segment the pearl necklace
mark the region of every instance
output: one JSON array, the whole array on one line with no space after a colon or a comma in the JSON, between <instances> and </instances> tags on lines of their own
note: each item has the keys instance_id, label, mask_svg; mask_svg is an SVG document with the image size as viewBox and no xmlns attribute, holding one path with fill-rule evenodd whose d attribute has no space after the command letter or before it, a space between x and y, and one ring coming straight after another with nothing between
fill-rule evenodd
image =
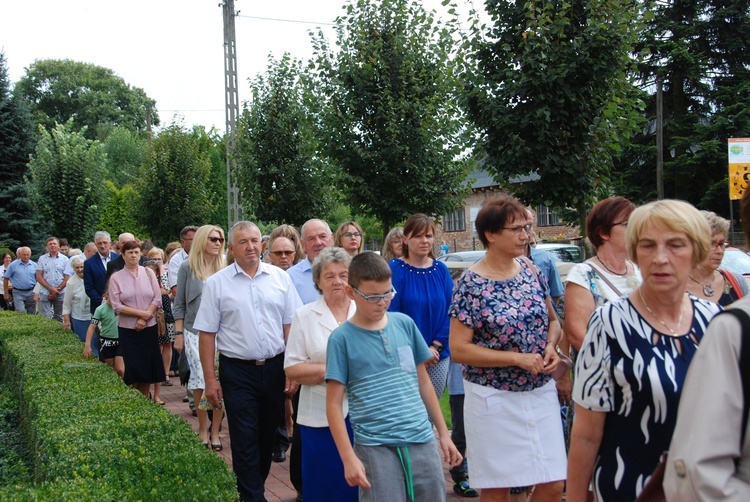
<instances>
[{"instance_id":1,"label":"pearl necklace","mask_svg":"<svg viewBox=\"0 0 750 502\"><path fill-rule=\"evenodd\" d=\"M674 336L678 336L678 333L674 330L670 328L667 324L658 317L656 315L650 308L646 302L641 289L639 286L638 290L640 298L648 312L658 321ZM679 330L683 319L683 315L685 310L685 303L683 298L681 296L681 306L680 313L678 321L677 329Z\"/></svg>"},{"instance_id":2,"label":"pearl necklace","mask_svg":"<svg viewBox=\"0 0 750 502\"><path fill-rule=\"evenodd\" d=\"M712 283L715 276L715 271L712 275L711 279L708 284L704 284L696 279L689 275L689 279L703 287L702 288L703 294L708 297L713 297L715 293Z\"/></svg>"}]
</instances>

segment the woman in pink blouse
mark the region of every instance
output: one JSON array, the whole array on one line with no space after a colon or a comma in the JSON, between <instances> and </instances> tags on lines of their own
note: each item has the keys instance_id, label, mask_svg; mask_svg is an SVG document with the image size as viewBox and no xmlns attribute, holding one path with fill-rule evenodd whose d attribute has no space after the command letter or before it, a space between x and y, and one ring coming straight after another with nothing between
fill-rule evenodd
<instances>
[{"instance_id":1,"label":"woman in pink blouse","mask_svg":"<svg viewBox=\"0 0 750 502\"><path fill-rule=\"evenodd\" d=\"M136 388L148 398L150 384L165 381L165 372L159 348L155 313L162 305L160 288L155 273L139 265L140 249L136 242L132 241L123 245L121 250L126 267L110 276L109 295L112 306L118 316L120 346L125 365L124 382Z\"/></svg>"}]
</instances>

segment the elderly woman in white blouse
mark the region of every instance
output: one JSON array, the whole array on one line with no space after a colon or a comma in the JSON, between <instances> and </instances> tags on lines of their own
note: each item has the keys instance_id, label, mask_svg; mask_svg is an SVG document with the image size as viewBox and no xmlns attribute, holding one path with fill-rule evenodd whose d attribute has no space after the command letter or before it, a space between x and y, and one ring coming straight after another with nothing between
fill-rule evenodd
<instances>
[{"instance_id":1,"label":"elderly woman in white blouse","mask_svg":"<svg viewBox=\"0 0 750 502\"><path fill-rule=\"evenodd\" d=\"M343 248L329 247L320 252L312 265L312 274L315 287L323 294L317 300L298 309L292 323L285 355L285 369L288 378L301 384L297 421L300 426L302 449L302 476L305 502L323 501L354 502L358 500L358 488L348 486L344 474L344 469L328 426L326 415L326 352L328 339L332 331L353 316L356 306L347 296L343 288L347 284L350 256ZM351 440L352 430L347 417L347 426ZM344 400L344 415L349 414Z\"/></svg>"},{"instance_id":2,"label":"elderly woman in white blouse","mask_svg":"<svg viewBox=\"0 0 750 502\"><path fill-rule=\"evenodd\" d=\"M64 329L72 329L79 337L82 342L85 342L87 330L91 320L90 301L85 292L83 278L83 272L85 257L84 255L77 255L71 259L70 264L75 273L68 281L65 293L63 305L63 325ZM98 356L98 343L96 343L96 349L93 354Z\"/></svg>"}]
</instances>

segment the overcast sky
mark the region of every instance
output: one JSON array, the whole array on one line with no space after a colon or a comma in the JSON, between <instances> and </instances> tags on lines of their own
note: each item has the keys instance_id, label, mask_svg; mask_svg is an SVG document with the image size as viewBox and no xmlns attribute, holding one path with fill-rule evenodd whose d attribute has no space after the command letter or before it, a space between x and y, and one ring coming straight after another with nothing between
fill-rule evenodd
<instances>
[{"instance_id":1,"label":"overcast sky","mask_svg":"<svg viewBox=\"0 0 750 502\"><path fill-rule=\"evenodd\" d=\"M175 116L184 118L184 125L202 124L208 128L215 126L221 131L225 130L222 9L219 0L0 0L0 50L5 53L11 80L13 84L24 75L26 68L38 59L70 59L91 63L112 69L130 85L140 87L156 102L162 125L170 124ZM248 97L248 79L265 70L269 53L278 58L286 51L298 59L307 60L312 52L307 31L322 28L330 40L334 40L332 24L336 16L343 13L344 0L281 0L271 1L235 0L235 9L239 14L235 21L236 30L240 103ZM446 11L439 0L423 0L424 5L442 14Z\"/></svg>"}]
</instances>

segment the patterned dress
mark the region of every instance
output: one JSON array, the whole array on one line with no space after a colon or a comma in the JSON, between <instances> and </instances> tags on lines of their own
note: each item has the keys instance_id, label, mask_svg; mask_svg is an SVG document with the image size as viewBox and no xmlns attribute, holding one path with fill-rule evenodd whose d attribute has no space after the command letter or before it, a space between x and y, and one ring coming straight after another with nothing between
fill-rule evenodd
<instances>
[{"instance_id":1,"label":"patterned dress","mask_svg":"<svg viewBox=\"0 0 750 502\"><path fill-rule=\"evenodd\" d=\"M633 501L640 492L659 462L662 453L668 450L677 415L677 409L686 372L709 322L721 309L718 305L690 296L693 306L693 323L689 333L679 336L668 336L646 322L626 297L616 300L596 310L591 319L576 365L573 399L579 405L591 411L607 412L602 439L593 473L594 492L598 501Z\"/></svg>"},{"instance_id":2,"label":"patterned dress","mask_svg":"<svg viewBox=\"0 0 750 502\"><path fill-rule=\"evenodd\" d=\"M159 345L163 345L174 342L176 332L175 321L171 306L171 301L168 295L162 293L162 302L165 321L167 330L165 335L157 337ZM160 275L160 282L161 288L168 290L169 289L168 284L169 283L168 276L166 272Z\"/></svg>"}]
</instances>

